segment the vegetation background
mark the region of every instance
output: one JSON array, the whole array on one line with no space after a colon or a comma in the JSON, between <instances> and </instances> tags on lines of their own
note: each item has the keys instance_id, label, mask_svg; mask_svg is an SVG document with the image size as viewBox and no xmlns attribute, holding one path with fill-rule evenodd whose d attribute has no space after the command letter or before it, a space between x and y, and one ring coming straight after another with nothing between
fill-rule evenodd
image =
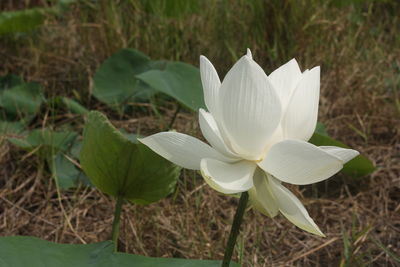
<instances>
[{"instance_id":1,"label":"vegetation background","mask_svg":"<svg viewBox=\"0 0 400 267\"><path fill-rule=\"evenodd\" d=\"M321 64L321 92L319 120L324 123L330 135L368 156L375 163L376 169L369 177L353 179L341 174L315 186L290 187L300 197L327 238L318 238L298 229L281 216L271 219L250 210L246 215L236 257L245 266L400 266L400 99L400 2L395 0L326 0L252 0L214 0L206 1L184 0L97 0L79 1L63 0L65 6L61 14L48 14L42 26L28 33L0 36L0 75L15 74L27 81L37 81L44 87L46 96L66 96L76 99L89 109L101 110L111 118L114 124L131 132L150 134L165 129L176 111L176 104L172 101L157 101L157 111L150 103L133 103L137 107L124 114L117 113L92 97L93 75L103 61L121 48L135 48L155 59L178 60L198 66L199 55L205 55L211 60L222 77L248 47L252 50L254 58L269 73L295 56L303 70ZM27 153L0 139L0 235L31 235L56 242L69 243L97 242L109 238L114 201L91 188L83 186L59 193L43 161L33 153ZM150 256L221 259L238 199L221 195L209 188L196 173L184 170L175 193L168 198L148 206L125 205L120 239L122 251ZM50 105L45 105L29 127L63 129L65 122L76 131L82 131L84 118L68 113L55 112ZM172 127L182 132L200 136L196 113L181 109ZM56 1L40 0L1 0L0 11L53 6Z\"/></svg>"}]
</instances>

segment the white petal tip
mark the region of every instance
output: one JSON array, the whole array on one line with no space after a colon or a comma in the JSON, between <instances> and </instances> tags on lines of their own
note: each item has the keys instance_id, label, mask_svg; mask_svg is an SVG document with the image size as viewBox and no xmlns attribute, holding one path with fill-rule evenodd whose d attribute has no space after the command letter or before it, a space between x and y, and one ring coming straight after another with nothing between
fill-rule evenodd
<instances>
[{"instance_id":1,"label":"white petal tip","mask_svg":"<svg viewBox=\"0 0 400 267\"><path fill-rule=\"evenodd\" d=\"M325 237L325 236L310 216L305 208L298 198L291 192L281 184L278 180L271 176L268 176L270 184L270 187L278 203L281 214L287 218L291 222L298 227L310 233L320 236Z\"/></svg>"},{"instance_id":2,"label":"white petal tip","mask_svg":"<svg viewBox=\"0 0 400 267\"><path fill-rule=\"evenodd\" d=\"M297 64L295 65L299 66L297 60L294 58L292 58L288 63L293 64Z\"/></svg>"},{"instance_id":3,"label":"white petal tip","mask_svg":"<svg viewBox=\"0 0 400 267\"><path fill-rule=\"evenodd\" d=\"M326 237L326 235L320 230L318 226L314 223L314 224L312 228L308 226L304 227L306 228L301 228L308 232L321 237Z\"/></svg>"},{"instance_id":4,"label":"white petal tip","mask_svg":"<svg viewBox=\"0 0 400 267\"><path fill-rule=\"evenodd\" d=\"M200 66L203 66L203 68L207 68L213 65L212 64L211 62L206 56L202 55L200 57Z\"/></svg>"},{"instance_id":5,"label":"white petal tip","mask_svg":"<svg viewBox=\"0 0 400 267\"><path fill-rule=\"evenodd\" d=\"M206 63L210 61L203 55L201 55L200 58L200 64Z\"/></svg>"},{"instance_id":6,"label":"white petal tip","mask_svg":"<svg viewBox=\"0 0 400 267\"><path fill-rule=\"evenodd\" d=\"M320 66L317 66L313 68L309 71L315 71L319 73L320 73L320 68L321 70Z\"/></svg>"},{"instance_id":7,"label":"white petal tip","mask_svg":"<svg viewBox=\"0 0 400 267\"><path fill-rule=\"evenodd\" d=\"M321 232L318 234L317 235L322 237L325 238L327 236L323 233Z\"/></svg>"},{"instance_id":8,"label":"white petal tip","mask_svg":"<svg viewBox=\"0 0 400 267\"><path fill-rule=\"evenodd\" d=\"M327 236L319 229L303 229L310 233L324 238Z\"/></svg>"},{"instance_id":9,"label":"white petal tip","mask_svg":"<svg viewBox=\"0 0 400 267\"><path fill-rule=\"evenodd\" d=\"M247 47L247 52L246 56L250 58L251 60L252 58L252 53L250 49L248 48Z\"/></svg>"},{"instance_id":10,"label":"white petal tip","mask_svg":"<svg viewBox=\"0 0 400 267\"><path fill-rule=\"evenodd\" d=\"M359 155L361 154L357 151L352 149L348 149L347 153L347 157L344 160L346 161L343 163L346 163L351 160L358 156Z\"/></svg>"},{"instance_id":11,"label":"white petal tip","mask_svg":"<svg viewBox=\"0 0 400 267\"><path fill-rule=\"evenodd\" d=\"M310 217L305 209L302 211L304 212L302 215L298 214L294 215L286 213L285 212L284 210L280 209L281 212L288 220L301 229L315 235L323 237L327 237L325 235L319 228L315 223L311 217Z\"/></svg>"},{"instance_id":12,"label":"white petal tip","mask_svg":"<svg viewBox=\"0 0 400 267\"><path fill-rule=\"evenodd\" d=\"M356 157L360 154L358 151L352 149L348 149L339 147L329 146L321 146L320 148L329 154L334 156L340 160L343 165Z\"/></svg>"}]
</instances>

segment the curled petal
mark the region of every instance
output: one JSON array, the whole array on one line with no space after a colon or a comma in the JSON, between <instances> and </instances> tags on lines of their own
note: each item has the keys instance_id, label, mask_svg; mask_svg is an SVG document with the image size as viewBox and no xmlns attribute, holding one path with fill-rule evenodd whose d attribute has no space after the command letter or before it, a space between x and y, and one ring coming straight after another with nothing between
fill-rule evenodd
<instances>
[{"instance_id":1,"label":"curled petal","mask_svg":"<svg viewBox=\"0 0 400 267\"><path fill-rule=\"evenodd\" d=\"M343 161L337 157L314 145L300 140L286 140L273 145L268 152L264 160L258 163L261 168L283 182L294 184L302 185L315 183L327 179L339 171L343 166Z\"/></svg>"},{"instance_id":2,"label":"curled petal","mask_svg":"<svg viewBox=\"0 0 400 267\"><path fill-rule=\"evenodd\" d=\"M210 145L221 153L228 157L238 158L226 145L222 137L217 124L212 115L204 110L200 108L199 115L199 122L201 130L203 134L203 135L210 144Z\"/></svg>"},{"instance_id":3,"label":"curled petal","mask_svg":"<svg viewBox=\"0 0 400 267\"><path fill-rule=\"evenodd\" d=\"M270 188L269 182L264 171L258 168L257 168L254 174L253 181L254 185L249 191L249 195L250 201L253 207L265 215L272 217L276 216L278 212L278 205L274 196Z\"/></svg>"},{"instance_id":4,"label":"curled petal","mask_svg":"<svg viewBox=\"0 0 400 267\"><path fill-rule=\"evenodd\" d=\"M272 135L281 119L281 106L279 98L265 73L257 63L252 60L250 56L243 56L232 68L228 73L222 83L220 90L219 101L220 115L217 119L222 124L223 132L227 135L233 150L244 158L251 160L256 160L263 154L269 138Z\"/></svg>"},{"instance_id":5,"label":"curled petal","mask_svg":"<svg viewBox=\"0 0 400 267\"><path fill-rule=\"evenodd\" d=\"M196 170L200 170L200 161L204 158L211 158L223 161L232 162L232 160L224 156L207 144L193 137L181 133L171 132L161 132L138 140L147 146L155 152L166 159L184 168Z\"/></svg>"},{"instance_id":6,"label":"curled petal","mask_svg":"<svg viewBox=\"0 0 400 267\"><path fill-rule=\"evenodd\" d=\"M275 197L281 212L288 220L300 228L306 231L320 236L325 237L325 236L309 215L307 211L303 205L297 197L286 188L277 180L270 176L268 178L271 190Z\"/></svg>"},{"instance_id":7,"label":"curled petal","mask_svg":"<svg viewBox=\"0 0 400 267\"><path fill-rule=\"evenodd\" d=\"M308 71L304 72L301 79L294 90L291 96L284 115L282 119L282 126L284 135L286 139L298 139L308 141L311 137L315 129L317 121L320 87L320 67L316 67Z\"/></svg>"},{"instance_id":8,"label":"curled petal","mask_svg":"<svg viewBox=\"0 0 400 267\"><path fill-rule=\"evenodd\" d=\"M201 160L201 173L206 182L214 189L222 193L227 194L232 194L246 191L253 187L253 175L256 168L256 164L248 161L242 161L234 163L226 163L218 160L206 158Z\"/></svg>"}]
</instances>

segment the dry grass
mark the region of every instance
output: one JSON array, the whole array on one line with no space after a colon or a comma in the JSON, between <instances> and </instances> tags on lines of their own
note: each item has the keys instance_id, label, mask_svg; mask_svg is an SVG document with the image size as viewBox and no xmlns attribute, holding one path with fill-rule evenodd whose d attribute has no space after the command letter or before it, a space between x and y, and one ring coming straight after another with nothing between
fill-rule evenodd
<instances>
[{"instance_id":1,"label":"dry grass","mask_svg":"<svg viewBox=\"0 0 400 267\"><path fill-rule=\"evenodd\" d=\"M61 18L49 18L42 31L18 40L0 40L1 73L14 73L43 84L48 95L67 94L77 98L91 108L104 110L112 117L115 124L132 132L153 133L165 128L174 111L173 104L160 107L164 120L154 115L153 111L146 105L137 112L120 118L95 101L90 95L91 77L102 60L121 47L137 47L155 58L179 59L197 64L198 54L204 53L224 72L246 46L252 47L257 61L271 70L295 55L305 67L322 64L322 81L319 119L326 124L330 134L368 156L378 167L371 176L354 181L348 177L339 175L313 189L306 187L290 187L300 197L327 238L315 237L298 229L281 216L271 219L252 211L246 213L238 254L243 254L243 266L400 266L379 244L396 254L400 254L400 132L399 108L400 64L399 18L394 15L399 13L399 5L367 4L358 14L353 7L337 8L321 4L306 8L304 0L296 12L303 29L296 31L294 26L283 26L272 33L257 29L257 35L250 32L247 37L240 33L237 37L227 34L222 42L211 29L221 27L210 22L199 14L179 19L157 19L143 13L136 1L126 10L133 12L131 25L127 21L127 16L108 15L105 2L100 1L100 7L90 16L91 7L75 6ZM16 149L4 140L0 140L0 235L31 235L53 241L67 243L87 243L101 241L110 237L113 208L113 200L93 189L83 187L58 194L54 183L41 160ZM175 194L164 200L147 206L125 205L120 239L122 251L152 256L221 259L238 199L221 195L210 189L196 173L185 170L182 175ZM195 113L180 112L174 126L179 131L200 136ZM293 13L293 5L287 4L280 6L274 2L276 18ZM247 24L230 18L228 12L225 19L231 23L230 28L246 29ZM271 39L292 42L275 51ZM230 10L246 7L245 2L239 0ZM43 126L44 120L40 116L36 126ZM246 19L255 11L246 9ZM78 118L76 127L81 130L82 126ZM204 12L215 15L210 7ZM164 43L159 42L167 36L171 38ZM2 8L11 9L11 2ZM281 35L287 31L295 36ZM149 27L136 29L141 24ZM304 11L306 18L298 16Z\"/></svg>"}]
</instances>

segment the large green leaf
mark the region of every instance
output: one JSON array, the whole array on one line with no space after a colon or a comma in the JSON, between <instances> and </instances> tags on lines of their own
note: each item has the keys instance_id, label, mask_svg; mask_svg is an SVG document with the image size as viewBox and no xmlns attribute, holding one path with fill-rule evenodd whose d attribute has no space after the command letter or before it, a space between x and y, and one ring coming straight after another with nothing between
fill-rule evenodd
<instances>
[{"instance_id":1,"label":"large green leaf","mask_svg":"<svg viewBox=\"0 0 400 267\"><path fill-rule=\"evenodd\" d=\"M113 245L111 241L92 244L59 244L46 241L33 237L14 236L10 237L0 237L0 266L5 267L70 267L74 266L79 267L170 267L216 267L221 265L221 261L180 259L174 258L154 258L137 255L123 253L113 252ZM235 267L240 265L231 262L231 266Z\"/></svg>"},{"instance_id":2,"label":"large green leaf","mask_svg":"<svg viewBox=\"0 0 400 267\"><path fill-rule=\"evenodd\" d=\"M180 168L159 156L141 143L133 143L114 127L111 124L104 115L95 111L89 113L87 122L84 131L84 137L83 146L80 157L82 168L95 186L100 190L112 196L121 196L133 202L141 204L155 202L173 192L180 170Z\"/></svg>"},{"instance_id":3,"label":"large green leaf","mask_svg":"<svg viewBox=\"0 0 400 267\"><path fill-rule=\"evenodd\" d=\"M375 168L373 164L369 159L362 155L359 155L344 165L342 171L348 175L352 176L357 177L365 176L373 172ZM349 148L348 146L328 136L315 132L309 142L315 145L320 146L336 146L345 148Z\"/></svg>"},{"instance_id":4,"label":"large green leaf","mask_svg":"<svg viewBox=\"0 0 400 267\"><path fill-rule=\"evenodd\" d=\"M196 111L200 108L204 108L205 107L199 69L191 65L179 62L169 62L164 70L153 70L137 75L138 78L146 83L156 90L164 93L176 99L186 106Z\"/></svg>"},{"instance_id":5,"label":"large green leaf","mask_svg":"<svg viewBox=\"0 0 400 267\"><path fill-rule=\"evenodd\" d=\"M32 9L28 9L15 11L6 11L0 13L0 35L3 34L26 32L33 30L39 26L44 22L45 17L46 9L40 8L36 8Z\"/></svg>"},{"instance_id":6,"label":"large green leaf","mask_svg":"<svg viewBox=\"0 0 400 267\"><path fill-rule=\"evenodd\" d=\"M23 83L4 90L0 91L0 105L5 111L8 117L14 118L28 119L37 113L44 99L42 91L40 84L33 82L28 83ZM13 81L14 84L17 81Z\"/></svg>"},{"instance_id":7,"label":"large green leaf","mask_svg":"<svg viewBox=\"0 0 400 267\"><path fill-rule=\"evenodd\" d=\"M67 158L65 154L61 153L57 153L57 155L53 158L53 162L50 162L50 168L52 172L54 177L57 181L57 185L62 189L67 189L75 187L81 182L86 185L90 184L87 177L75 166L71 160Z\"/></svg>"},{"instance_id":8,"label":"large green leaf","mask_svg":"<svg viewBox=\"0 0 400 267\"><path fill-rule=\"evenodd\" d=\"M122 49L106 60L100 67L95 74L94 79L94 86L93 93L96 98L114 108L121 108L128 100L136 100L147 99L153 92L148 86L134 76L151 69L150 59L142 53L134 49Z\"/></svg>"}]
</instances>

